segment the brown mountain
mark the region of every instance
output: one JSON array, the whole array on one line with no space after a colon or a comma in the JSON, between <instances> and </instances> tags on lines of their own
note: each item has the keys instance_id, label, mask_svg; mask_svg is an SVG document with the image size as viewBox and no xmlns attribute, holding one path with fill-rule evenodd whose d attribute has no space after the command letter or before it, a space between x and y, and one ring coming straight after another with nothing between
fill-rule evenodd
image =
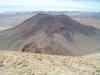
<instances>
[{"instance_id":1,"label":"brown mountain","mask_svg":"<svg viewBox=\"0 0 100 75\"><path fill-rule=\"evenodd\" d=\"M100 49L99 45L100 43L100 30L93 27L92 26L84 25L74 20L68 16L66 15L58 15L42 14L38 14L26 20L20 24L13 28L9 29L5 31L0 32L0 49L9 50L17 50L33 52L40 53L56 54L67 55L80 55L92 53L100 51L96 49Z\"/></svg>"}]
</instances>

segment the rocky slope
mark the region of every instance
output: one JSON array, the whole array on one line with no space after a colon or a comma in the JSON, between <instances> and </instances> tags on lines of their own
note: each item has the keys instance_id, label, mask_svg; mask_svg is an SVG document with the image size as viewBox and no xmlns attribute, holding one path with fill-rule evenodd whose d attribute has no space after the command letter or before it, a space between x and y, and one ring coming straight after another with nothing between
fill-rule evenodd
<instances>
[{"instance_id":1,"label":"rocky slope","mask_svg":"<svg viewBox=\"0 0 100 75\"><path fill-rule=\"evenodd\" d=\"M35 49L41 50L37 52L40 52L50 54L70 55L81 55L88 54L92 53L99 52L100 46L99 47L100 41L100 30L91 26L81 24L78 22L74 20L68 16L64 15L58 15L42 14L38 14L26 20L20 24L13 28L0 32L0 49L9 50L17 50L28 51L24 48L26 47L30 50L34 50L34 46L35 44ZM30 52L34 52L36 51L32 51Z\"/></svg>"},{"instance_id":2,"label":"rocky slope","mask_svg":"<svg viewBox=\"0 0 100 75\"><path fill-rule=\"evenodd\" d=\"M63 56L51 55L42 54L28 53L17 52L5 51L1 51L0 54L0 75L100 75L100 53L91 55L84 56L78 57Z\"/></svg>"}]
</instances>

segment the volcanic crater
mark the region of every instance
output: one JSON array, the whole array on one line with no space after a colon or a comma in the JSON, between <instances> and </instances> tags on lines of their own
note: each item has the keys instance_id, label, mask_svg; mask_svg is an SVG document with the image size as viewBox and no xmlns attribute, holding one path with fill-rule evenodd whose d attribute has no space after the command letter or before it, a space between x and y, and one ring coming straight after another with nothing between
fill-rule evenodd
<instances>
[{"instance_id":1,"label":"volcanic crater","mask_svg":"<svg viewBox=\"0 0 100 75\"><path fill-rule=\"evenodd\" d=\"M3 31L0 32L0 49L9 50L14 50L19 51L17 50L29 52L42 53L51 54L68 55L82 55L92 53L100 51L98 50L95 51L95 49L100 49L99 45L100 43L100 30L94 27L88 25L84 25L76 21L70 17L66 15L60 15L42 14L40 13L26 20L20 24L10 29Z\"/></svg>"}]
</instances>

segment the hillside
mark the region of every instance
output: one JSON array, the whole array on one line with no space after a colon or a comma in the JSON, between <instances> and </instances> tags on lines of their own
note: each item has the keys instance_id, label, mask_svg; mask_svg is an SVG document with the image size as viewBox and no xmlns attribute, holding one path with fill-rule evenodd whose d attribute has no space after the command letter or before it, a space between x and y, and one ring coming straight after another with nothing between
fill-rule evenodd
<instances>
[{"instance_id":1,"label":"hillside","mask_svg":"<svg viewBox=\"0 0 100 75\"><path fill-rule=\"evenodd\" d=\"M40 54L21 52L5 51L1 51L0 54L0 75L100 75L100 53L91 55L77 57L63 56L52 55Z\"/></svg>"},{"instance_id":2,"label":"hillside","mask_svg":"<svg viewBox=\"0 0 100 75\"><path fill-rule=\"evenodd\" d=\"M91 26L87 25L84 25L78 22L66 15L60 15L42 14L40 13L26 20L20 24L10 29L3 31L0 32L0 49L3 50L19 50L27 52L32 52L39 53L37 52L48 54L66 55L74 55L72 56L78 55L82 55L94 53L99 52L100 46L99 47L100 41L100 30ZM40 51L37 51L38 50Z\"/></svg>"}]
</instances>

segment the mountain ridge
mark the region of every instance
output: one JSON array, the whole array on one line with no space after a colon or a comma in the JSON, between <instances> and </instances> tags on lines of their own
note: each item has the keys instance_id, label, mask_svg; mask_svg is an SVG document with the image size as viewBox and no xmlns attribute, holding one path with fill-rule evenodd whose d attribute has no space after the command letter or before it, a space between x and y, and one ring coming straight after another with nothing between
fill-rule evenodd
<instances>
[{"instance_id":1,"label":"mountain ridge","mask_svg":"<svg viewBox=\"0 0 100 75\"><path fill-rule=\"evenodd\" d=\"M12 28L5 31L0 32L0 47L1 49L18 50L23 50L25 47L26 46L31 43L36 44L38 49L40 49L42 48L44 53L54 54L69 55L79 55L91 53L96 52L91 50L92 48L95 49L99 48L100 39L99 41L100 35L100 30L91 26L85 25L82 24L78 22L66 15L58 15L42 14L40 13L26 20L20 24ZM45 50L45 47L49 48L51 50ZM30 50L34 50L33 48ZM28 49L30 48L29 46Z\"/></svg>"}]
</instances>

